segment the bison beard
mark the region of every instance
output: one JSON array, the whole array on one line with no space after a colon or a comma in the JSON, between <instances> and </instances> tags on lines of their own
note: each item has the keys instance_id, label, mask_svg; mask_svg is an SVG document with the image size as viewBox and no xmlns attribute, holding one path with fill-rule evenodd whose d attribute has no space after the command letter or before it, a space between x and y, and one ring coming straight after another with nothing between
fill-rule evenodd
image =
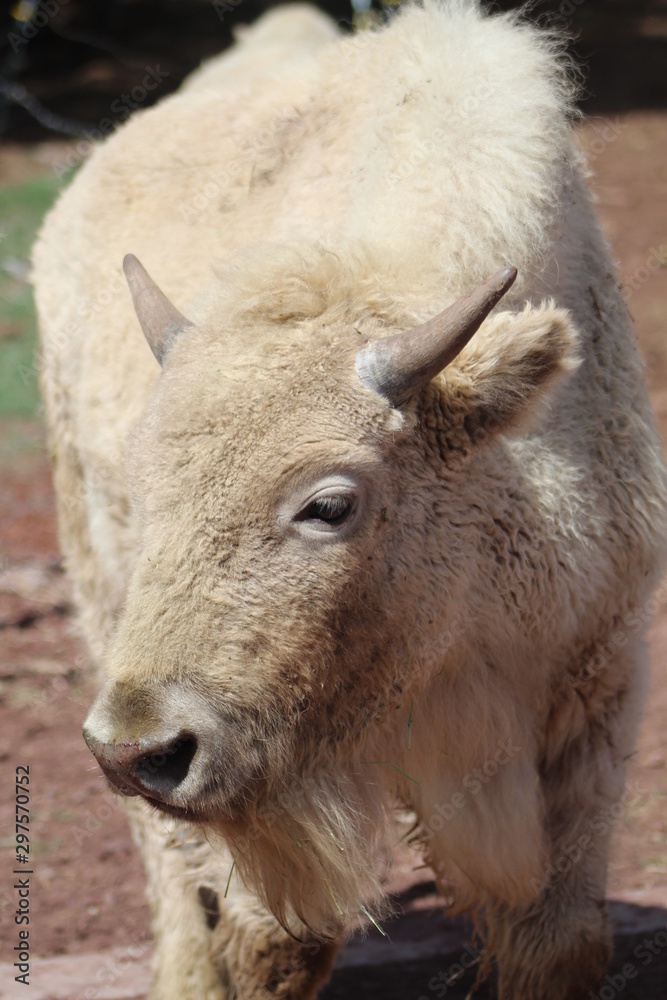
<instances>
[{"instance_id":1,"label":"bison beard","mask_svg":"<svg viewBox=\"0 0 667 1000\"><path fill-rule=\"evenodd\" d=\"M370 913L379 920L389 913L389 904L382 899L380 863L384 849L389 853L386 832L389 828L385 790L379 783L372 795L360 764L357 773L352 775L319 773L316 777L300 776L272 802L248 807L242 824L219 820L209 827L220 834L229 845L243 881L254 887L267 907L291 935L301 936L304 926L319 939L339 940L346 928L362 924Z\"/></svg>"}]
</instances>

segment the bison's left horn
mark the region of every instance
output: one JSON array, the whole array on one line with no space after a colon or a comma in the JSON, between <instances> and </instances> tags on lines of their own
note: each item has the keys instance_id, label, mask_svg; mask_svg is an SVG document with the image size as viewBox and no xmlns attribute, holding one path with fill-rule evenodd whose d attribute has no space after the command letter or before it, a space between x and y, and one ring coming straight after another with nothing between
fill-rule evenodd
<instances>
[{"instance_id":1,"label":"bison's left horn","mask_svg":"<svg viewBox=\"0 0 667 1000\"><path fill-rule=\"evenodd\" d=\"M132 297L135 310L146 339L161 366L169 349L181 332L193 324L174 307L148 274L138 259L133 254L127 254L123 261L123 268Z\"/></svg>"},{"instance_id":2,"label":"bison's left horn","mask_svg":"<svg viewBox=\"0 0 667 1000\"><path fill-rule=\"evenodd\" d=\"M514 282L517 275L516 267L505 267L434 318L412 330L371 342L358 351L355 370L363 383L383 396L394 406L399 406L415 394L453 361L473 336L489 313Z\"/></svg>"}]
</instances>

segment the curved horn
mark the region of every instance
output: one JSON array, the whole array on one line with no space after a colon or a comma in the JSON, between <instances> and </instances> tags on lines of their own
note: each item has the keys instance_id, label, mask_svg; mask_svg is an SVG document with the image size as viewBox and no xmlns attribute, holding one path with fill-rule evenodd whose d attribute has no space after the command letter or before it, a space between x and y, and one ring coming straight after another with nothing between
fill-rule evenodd
<instances>
[{"instance_id":1,"label":"curved horn","mask_svg":"<svg viewBox=\"0 0 667 1000\"><path fill-rule=\"evenodd\" d=\"M123 261L123 268L132 297L134 308L147 341L158 362L162 365L170 347L183 330L194 325L173 306L148 274L138 259L133 254L127 254Z\"/></svg>"},{"instance_id":2,"label":"curved horn","mask_svg":"<svg viewBox=\"0 0 667 1000\"><path fill-rule=\"evenodd\" d=\"M396 408L416 393L452 362L473 336L489 313L514 282L517 275L517 268L505 267L435 317L412 330L371 342L358 351L355 370L363 383L383 396Z\"/></svg>"}]
</instances>

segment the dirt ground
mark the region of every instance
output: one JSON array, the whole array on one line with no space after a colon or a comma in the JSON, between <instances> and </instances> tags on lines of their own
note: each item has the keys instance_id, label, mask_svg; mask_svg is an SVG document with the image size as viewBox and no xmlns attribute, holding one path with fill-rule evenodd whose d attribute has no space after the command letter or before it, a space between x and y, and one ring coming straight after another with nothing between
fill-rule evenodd
<instances>
[{"instance_id":1,"label":"dirt ground","mask_svg":"<svg viewBox=\"0 0 667 1000\"><path fill-rule=\"evenodd\" d=\"M149 941L148 910L143 897L143 875L117 798L110 794L79 733L94 692L84 648L76 635L64 580L59 568L53 496L40 422L13 419L0 424L0 520L2 572L0 579L0 854L0 926L4 941L13 925L14 894L10 893L13 853L13 788L15 767L29 763L32 804L31 852L34 863L32 942L38 957L103 951ZM588 151L601 218L612 245L646 362L651 396L663 436L667 440L667 344L664 328L667 305L667 114L650 111L585 122L581 130L582 146ZM627 805L616 827L608 896L641 905L667 906L667 599L661 599L650 632L652 680L637 751L629 764ZM10 156L0 162L0 183L3 164L12 169ZM0 962L12 961L4 948Z\"/></svg>"}]
</instances>

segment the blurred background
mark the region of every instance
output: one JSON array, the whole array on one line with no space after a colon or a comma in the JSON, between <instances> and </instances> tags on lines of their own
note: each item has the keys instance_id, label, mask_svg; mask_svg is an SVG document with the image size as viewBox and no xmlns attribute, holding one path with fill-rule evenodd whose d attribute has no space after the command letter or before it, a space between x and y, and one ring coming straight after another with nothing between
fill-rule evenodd
<instances>
[{"instance_id":1,"label":"blurred background","mask_svg":"<svg viewBox=\"0 0 667 1000\"><path fill-rule=\"evenodd\" d=\"M231 44L234 26L251 22L273 4L257 0L18 0L0 10L0 772L0 867L9 873L13 848L13 775L16 764L30 762L34 776L34 941L38 957L30 1000L143 998L150 952L150 937L141 868L116 797L110 795L78 734L94 689L83 648L74 632L67 590L60 567L49 466L40 411L35 320L29 281L29 249L45 212L98 141L137 110L165 97L200 62ZM667 419L667 0L534 0L527 16L568 34L570 50L582 70L581 119L575 130L591 168L591 184L636 327L657 419L665 439ZM629 764L629 793L617 819L609 889L617 922L619 952L638 965L638 976L622 988L625 1000L667 1000L667 939L644 969L632 956L634 943L667 923L667 609L660 599L651 630L652 684L637 753ZM374 973L367 971L368 945L356 945L363 982L341 969L326 997L432 1000L429 975L443 967L442 944L448 932L426 876L409 857L395 873L407 915L390 934L403 957L397 965L387 952ZM346 29L390 14L391 4L353 7L341 0L318 4ZM0 881L0 939L7 941L15 901ZM13 994L10 945L0 951L0 998ZM416 960L430 936L433 940L434 969ZM448 997L465 996L464 986L450 986ZM511 9L518 3L486 3L490 9ZM453 949L461 948L460 929L452 931ZM387 946L374 932L369 941L376 949ZM434 905L436 915L425 925L422 919Z\"/></svg>"},{"instance_id":2,"label":"blurred background","mask_svg":"<svg viewBox=\"0 0 667 1000\"><path fill-rule=\"evenodd\" d=\"M147 65L159 63L166 75L162 86L141 102L144 107L177 88L182 79L205 58L222 50L231 42L234 25L251 22L274 4L263 0L17 0L5 7L0 26L0 133L10 139L39 141L46 129L74 135L94 126L104 117L119 118L119 111L109 110L117 97L140 83ZM571 49L585 69L585 89L582 107L589 114L664 107L667 90L667 7L664 0L532 0L530 18L571 33ZM318 5L348 29L356 19L349 0L329 0ZM373 2L371 11L381 18L393 9L393 4ZM484 4L489 8L506 10L523 6L509 0ZM357 0L357 21L361 12L370 0Z\"/></svg>"}]
</instances>

